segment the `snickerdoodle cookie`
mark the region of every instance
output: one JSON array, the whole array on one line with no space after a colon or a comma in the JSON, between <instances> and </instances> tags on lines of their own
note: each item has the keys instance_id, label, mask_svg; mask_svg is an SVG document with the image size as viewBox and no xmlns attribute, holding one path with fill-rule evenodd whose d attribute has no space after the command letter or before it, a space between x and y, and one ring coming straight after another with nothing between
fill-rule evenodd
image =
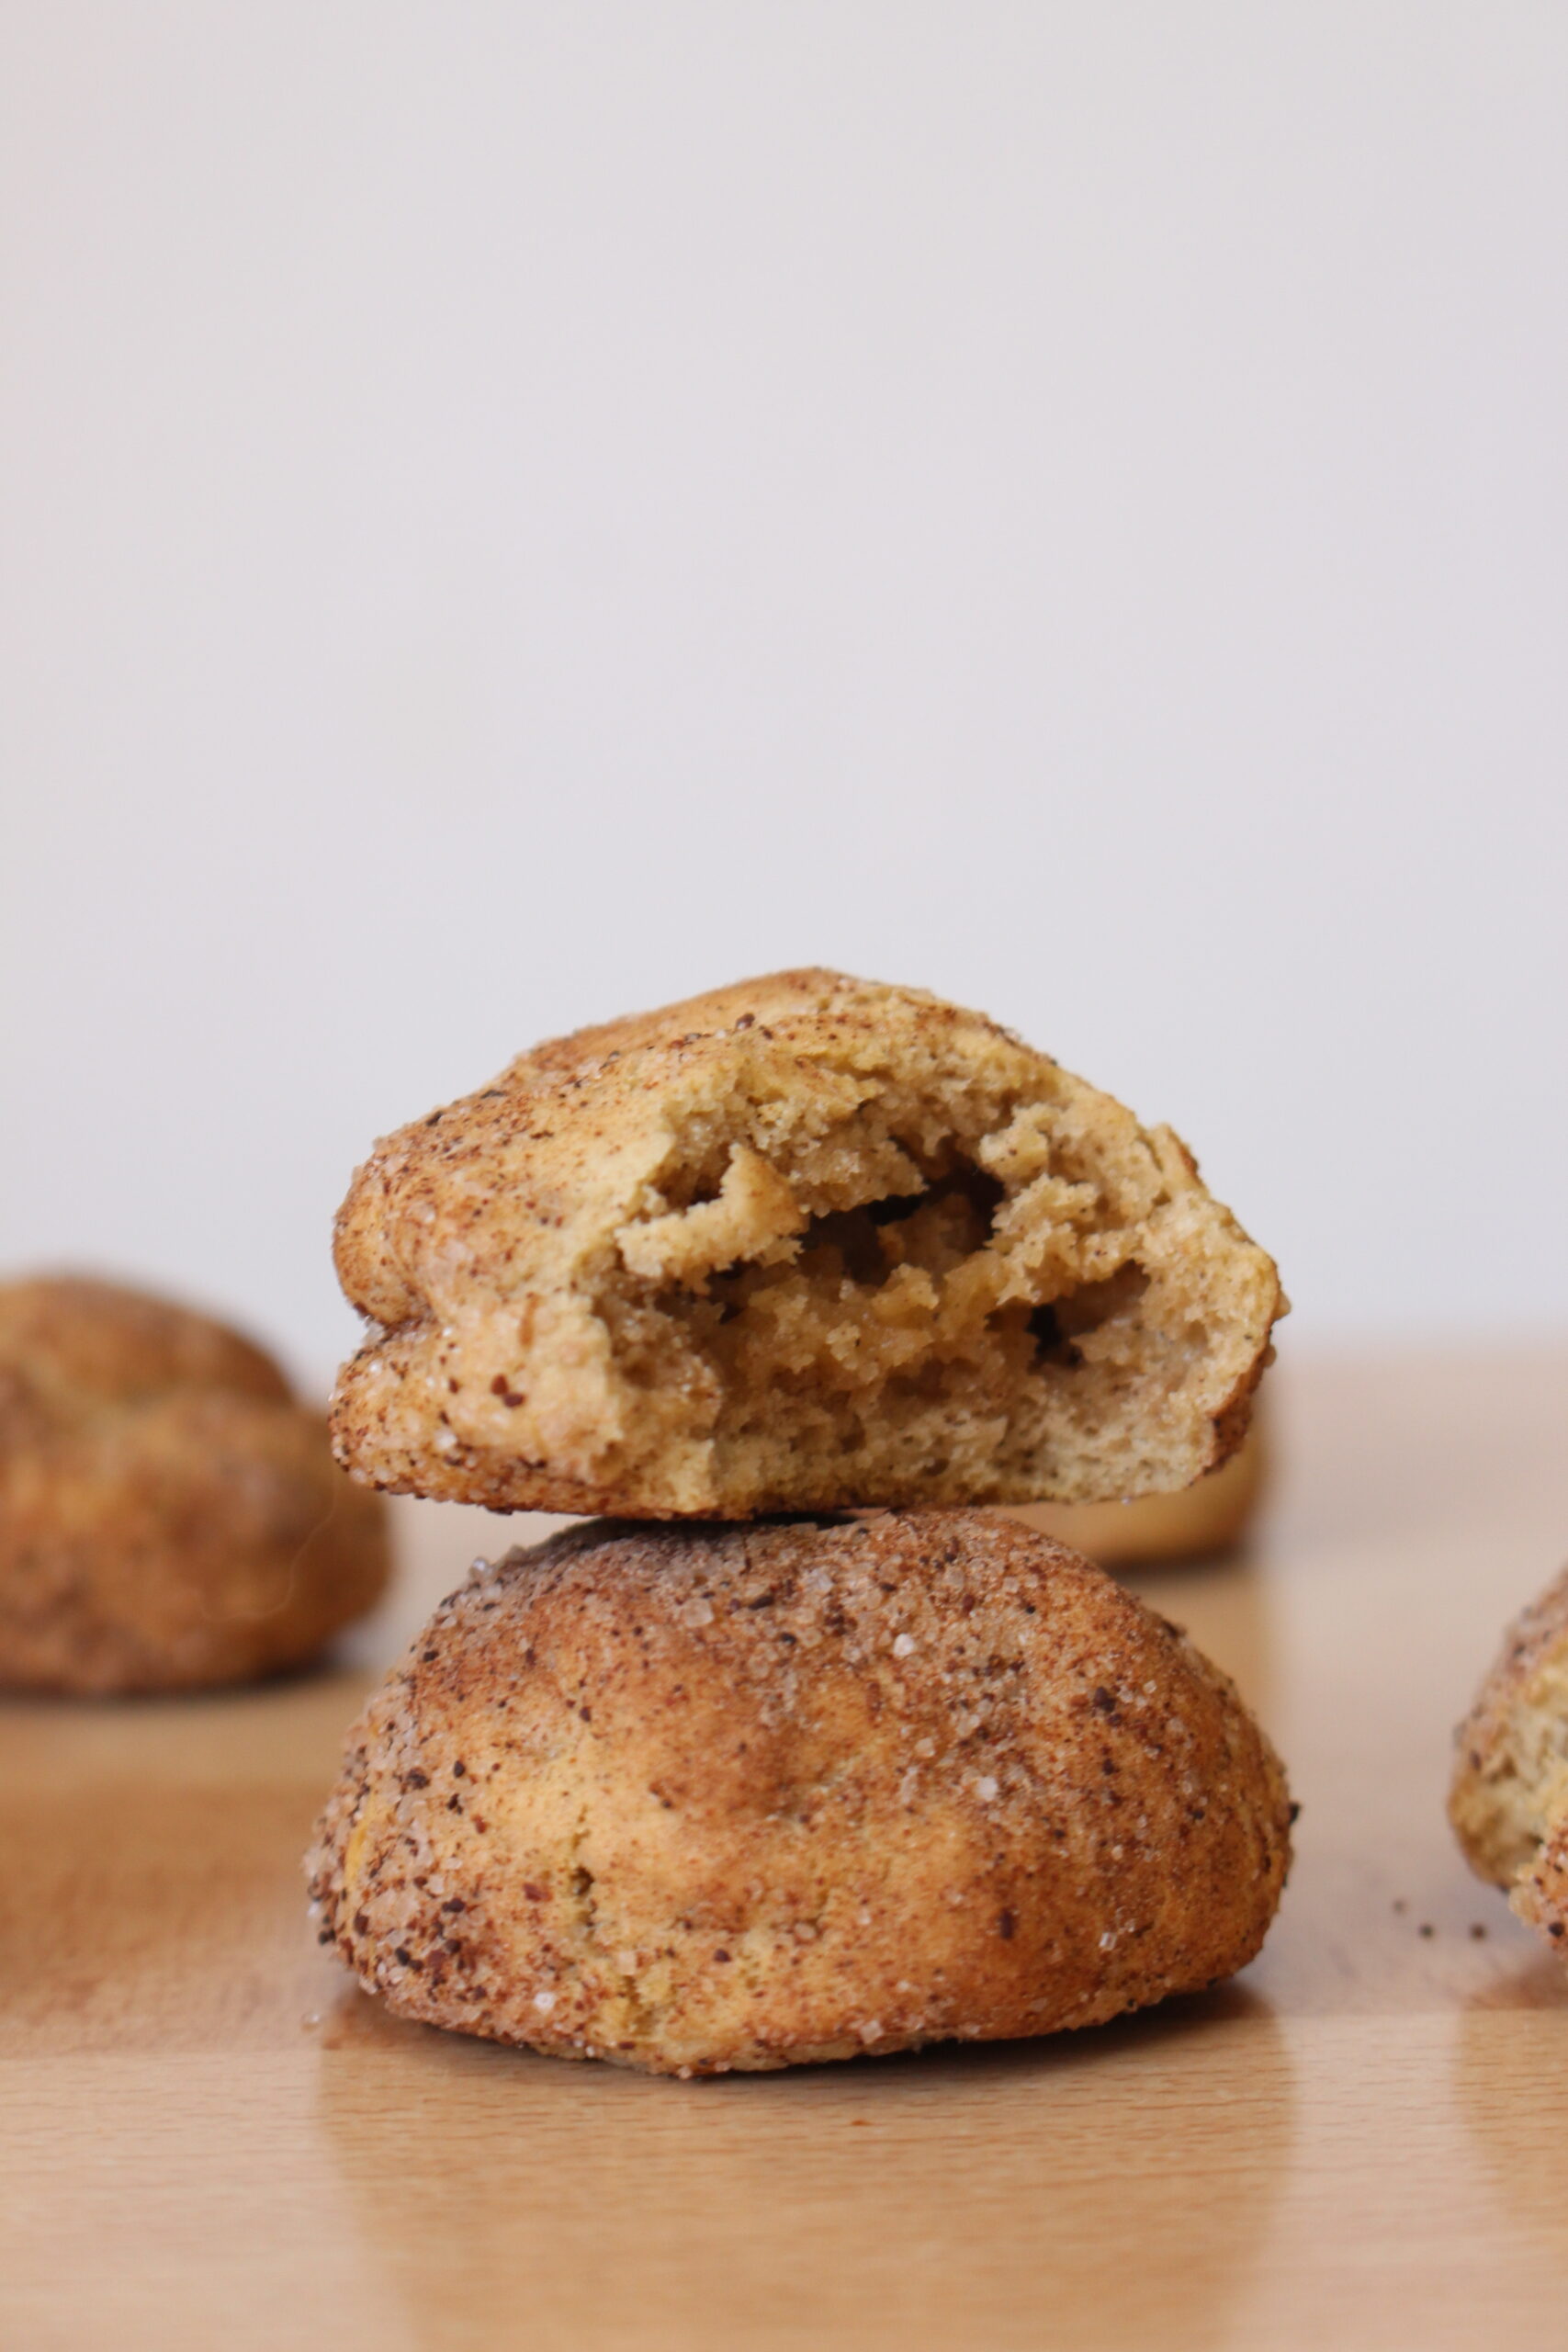
<instances>
[{"instance_id":1,"label":"snickerdoodle cookie","mask_svg":"<svg viewBox=\"0 0 1568 2352\"><path fill-rule=\"evenodd\" d=\"M1509 1905L1521 1918L1543 1931L1568 1958L1568 1573L1567 1568L1515 1621L1468 1716L1456 1732L1456 1758L1449 1802L1450 1818L1464 1854L1477 1875L1508 1891Z\"/></svg>"},{"instance_id":2,"label":"snickerdoodle cookie","mask_svg":"<svg viewBox=\"0 0 1568 2352\"><path fill-rule=\"evenodd\" d=\"M1280 1765L1229 1682L1182 1635L1087 1562L994 1511L941 1510L751 1524L590 1522L477 1572L439 1611L357 1724L307 1864L322 1939L400 2015L481 2036L670 2073L710 2074L1086 2026L1228 1975L1258 1952L1289 1864L1289 1806Z\"/></svg>"},{"instance_id":3,"label":"snickerdoodle cookie","mask_svg":"<svg viewBox=\"0 0 1568 2352\"><path fill-rule=\"evenodd\" d=\"M340 1378L332 1418L339 1458L367 1484L498 1508L731 1516L835 1507L1112 1498L1185 1487L1239 1443L1282 1301L1274 1264L1203 1188L1186 1148L990 1022L923 993L807 969L761 979L536 1047L484 1089L390 1136L359 1171L337 1221L337 1265L344 1289L375 1327Z\"/></svg>"},{"instance_id":4,"label":"snickerdoodle cookie","mask_svg":"<svg viewBox=\"0 0 1568 2352\"><path fill-rule=\"evenodd\" d=\"M307 1658L379 1596L388 1568L384 1506L355 1487L333 1463L321 1418L296 1404L282 1373L266 1354L219 1323L156 1298L100 1281L54 1276L0 1284L0 1686L86 1693L168 1690L249 1679Z\"/></svg>"}]
</instances>

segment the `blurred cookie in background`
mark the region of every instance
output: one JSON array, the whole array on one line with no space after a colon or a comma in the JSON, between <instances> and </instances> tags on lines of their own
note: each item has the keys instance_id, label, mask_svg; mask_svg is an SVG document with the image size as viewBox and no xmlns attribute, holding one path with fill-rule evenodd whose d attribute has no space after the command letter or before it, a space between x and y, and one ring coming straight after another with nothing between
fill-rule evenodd
<instances>
[{"instance_id":1,"label":"blurred cookie in background","mask_svg":"<svg viewBox=\"0 0 1568 2352\"><path fill-rule=\"evenodd\" d=\"M307 1661L380 1597L389 1570L388 1533L382 1499L355 1487L333 1463L322 1417L299 1403L274 1359L227 1326L155 1296L95 1278L53 1274L0 1283L0 1687L81 1694L169 1691L243 1681Z\"/></svg>"},{"instance_id":2,"label":"blurred cookie in background","mask_svg":"<svg viewBox=\"0 0 1568 2352\"><path fill-rule=\"evenodd\" d=\"M1499 1652L1455 1738L1455 1758L1449 1799L1449 1818L1465 1858L1479 1877L1505 1890L1515 1915L1540 1932L1561 1959L1568 1956L1568 1573L1567 1567L1508 1625Z\"/></svg>"}]
</instances>

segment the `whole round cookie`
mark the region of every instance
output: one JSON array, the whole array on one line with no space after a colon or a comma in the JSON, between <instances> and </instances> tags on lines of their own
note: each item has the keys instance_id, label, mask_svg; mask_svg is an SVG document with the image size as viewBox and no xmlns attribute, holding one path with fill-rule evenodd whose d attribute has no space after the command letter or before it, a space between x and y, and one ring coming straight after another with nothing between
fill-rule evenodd
<instances>
[{"instance_id":1,"label":"whole round cookie","mask_svg":"<svg viewBox=\"0 0 1568 2352\"><path fill-rule=\"evenodd\" d=\"M246 1679L308 1658L379 1597L389 1565L384 1506L346 1479L333 1461L321 1417L296 1404L282 1372L261 1350L219 1323L164 1301L102 1281L60 1275L0 1284L0 1687L96 1694L180 1690Z\"/></svg>"},{"instance_id":2,"label":"whole round cookie","mask_svg":"<svg viewBox=\"0 0 1568 2352\"><path fill-rule=\"evenodd\" d=\"M1508 1627L1502 1649L1455 1736L1456 1755L1449 1803L1450 1822L1476 1875L1508 1891L1510 1905L1522 1919L1540 1929L1563 1957L1568 1958L1568 1568Z\"/></svg>"},{"instance_id":3,"label":"whole round cookie","mask_svg":"<svg viewBox=\"0 0 1568 2352\"><path fill-rule=\"evenodd\" d=\"M1281 1767L1231 1685L1183 1636L1083 1559L992 1511L941 1510L862 1519L666 1527L591 1522L484 1567L439 1611L356 1726L307 1864L321 1938L400 2015L506 2041L682 2075L751 2069L1088 2025L1228 1975L1256 1954L1278 1903L1288 1863L1290 1811Z\"/></svg>"},{"instance_id":4,"label":"whole round cookie","mask_svg":"<svg viewBox=\"0 0 1568 2352\"><path fill-rule=\"evenodd\" d=\"M488 1086L378 1143L340 1211L335 1254L344 1290L375 1326L339 1381L332 1415L339 1458L367 1484L497 1509L730 1517L834 1508L1111 1499L1184 1487L1239 1444L1282 1300L1274 1264L1204 1188L1186 1147L989 1021L924 993L807 969L776 975L536 1047Z\"/></svg>"}]
</instances>

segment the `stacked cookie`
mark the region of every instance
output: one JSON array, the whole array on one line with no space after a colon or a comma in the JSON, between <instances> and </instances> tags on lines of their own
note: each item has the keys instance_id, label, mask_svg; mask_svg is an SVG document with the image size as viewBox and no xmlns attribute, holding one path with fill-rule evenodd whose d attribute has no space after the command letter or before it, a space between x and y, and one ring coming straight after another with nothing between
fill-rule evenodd
<instances>
[{"instance_id":1,"label":"stacked cookie","mask_svg":"<svg viewBox=\"0 0 1568 2352\"><path fill-rule=\"evenodd\" d=\"M1215 1980L1257 1951L1288 1864L1289 1807L1280 1765L1227 1681L1179 1634L1073 1553L980 1505L1106 1499L1186 1487L1239 1444L1281 1301L1273 1264L1203 1188L1186 1148L988 1022L925 995L808 970L779 976L537 1047L485 1089L385 1140L357 1177L338 1222L339 1274L373 1327L333 1400L338 1455L367 1484L490 1506L612 1514L481 1570L435 1617L357 1726L309 1863L322 1939L401 2013L512 2041L690 2075L1084 2024Z\"/></svg>"}]
</instances>

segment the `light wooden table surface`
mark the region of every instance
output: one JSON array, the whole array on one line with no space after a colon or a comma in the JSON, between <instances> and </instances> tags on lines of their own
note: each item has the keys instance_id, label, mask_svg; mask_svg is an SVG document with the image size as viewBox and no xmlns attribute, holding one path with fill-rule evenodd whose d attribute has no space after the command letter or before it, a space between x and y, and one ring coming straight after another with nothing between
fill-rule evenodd
<instances>
[{"instance_id":1,"label":"light wooden table surface","mask_svg":"<svg viewBox=\"0 0 1568 2352\"><path fill-rule=\"evenodd\" d=\"M314 1947L297 1862L346 1724L375 1668L475 1554L527 1530L462 1510L404 1506L405 1582L352 1668L223 1700L102 1706L11 1703L0 1710L5 1866L0 1887L0 2339L8 2352L90 2347L1416 2347L1563 2342L1568 2316L1568 1975L1461 1867L1441 1816L1450 1731L1509 1614L1568 1554L1568 1354L1286 1363L1276 1375L1282 1468L1262 1537L1247 1559L1140 1578L1239 1679L1281 1747L1303 1807L1293 1880L1264 1956L1230 1988L1083 2036L686 2085L505 2052L392 2021Z\"/></svg>"}]
</instances>

